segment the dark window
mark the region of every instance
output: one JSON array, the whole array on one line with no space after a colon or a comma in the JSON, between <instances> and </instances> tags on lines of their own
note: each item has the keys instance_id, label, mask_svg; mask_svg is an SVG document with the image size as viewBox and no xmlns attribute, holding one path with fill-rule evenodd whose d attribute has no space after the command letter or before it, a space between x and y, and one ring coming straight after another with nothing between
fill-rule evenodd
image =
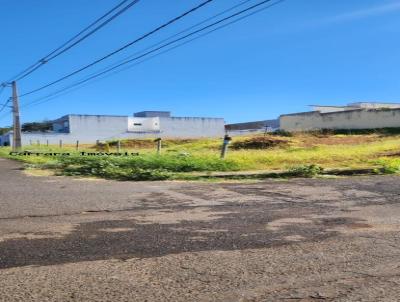
<instances>
[{"instance_id":1,"label":"dark window","mask_svg":"<svg viewBox=\"0 0 400 302\"><path fill-rule=\"evenodd\" d=\"M140 123L134 123L134 126L142 126L142 124Z\"/></svg>"}]
</instances>

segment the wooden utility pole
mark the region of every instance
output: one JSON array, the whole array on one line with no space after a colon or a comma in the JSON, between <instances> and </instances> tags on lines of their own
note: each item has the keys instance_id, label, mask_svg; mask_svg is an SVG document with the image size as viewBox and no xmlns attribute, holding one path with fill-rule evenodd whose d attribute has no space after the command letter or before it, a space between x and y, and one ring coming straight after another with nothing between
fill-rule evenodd
<instances>
[{"instance_id":1,"label":"wooden utility pole","mask_svg":"<svg viewBox=\"0 0 400 302\"><path fill-rule=\"evenodd\" d=\"M19 104L17 90L17 85L15 81L13 81L12 84L12 93L13 111L12 109L13 115L13 147L12 145L13 151L16 151L20 149L22 144L21 141L21 128L20 121Z\"/></svg>"}]
</instances>

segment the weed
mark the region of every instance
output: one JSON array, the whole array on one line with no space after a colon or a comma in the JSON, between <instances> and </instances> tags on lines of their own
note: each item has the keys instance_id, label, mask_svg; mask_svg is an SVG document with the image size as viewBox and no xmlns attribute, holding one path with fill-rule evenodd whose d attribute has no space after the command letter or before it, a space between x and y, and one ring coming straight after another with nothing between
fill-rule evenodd
<instances>
[{"instance_id":1,"label":"weed","mask_svg":"<svg viewBox=\"0 0 400 302\"><path fill-rule=\"evenodd\" d=\"M302 165L293 167L289 169L287 174L291 176L300 177L315 177L322 173L323 169L323 168L317 165L312 164L310 165Z\"/></svg>"}]
</instances>

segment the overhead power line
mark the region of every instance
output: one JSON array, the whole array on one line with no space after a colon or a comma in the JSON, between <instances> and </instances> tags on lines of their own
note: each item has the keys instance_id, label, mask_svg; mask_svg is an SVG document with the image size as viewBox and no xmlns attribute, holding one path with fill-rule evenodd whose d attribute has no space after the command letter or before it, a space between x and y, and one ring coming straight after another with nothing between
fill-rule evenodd
<instances>
[{"instance_id":1,"label":"overhead power line","mask_svg":"<svg viewBox=\"0 0 400 302\"><path fill-rule=\"evenodd\" d=\"M134 40L128 43L108 54L96 60L91 63L84 66L56 80L38 88L25 93L20 95L20 97L26 96L44 89L58 83L91 67L99 63L120 52L135 44L144 39L152 35L166 27L174 23L188 15L196 11L206 5L210 3L215 0L207 0L180 15L172 19L167 22Z\"/></svg>"},{"instance_id":2,"label":"overhead power line","mask_svg":"<svg viewBox=\"0 0 400 302\"><path fill-rule=\"evenodd\" d=\"M6 99L8 100L4 102L6 103L0 104L0 112L2 112L7 106L10 100L11 99ZM7 84L6 83L2 83L1 85L0 83L0 96L4 90L7 86Z\"/></svg>"},{"instance_id":3,"label":"overhead power line","mask_svg":"<svg viewBox=\"0 0 400 302\"><path fill-rule=\"evenodd\" d=\"M7 101L3 104L1 104L0 111L1 112L7 108L7 106L11 100L11 98L7 99Z\"/></svg>"},{"instance_id":4,"label":"overhead power line","mask_svg":"<svg viewBox=\"0 0 400 302\"><path fill-rule=\"evenodd\" d=\"M101 70L105 70L111 67L123 62L128 59L132 58L149 50L153 48L163 44L165 42L169 41L174 38L199 26L206 23L211 20L212 20L243 5L253 0L245 0L220 12L197 23L166 38L146 48L134 53L131 55L108 66Z\"/></svg>"},{"instance_id":5,"label":"overhead power line","mask_svg":"<svg viewBox=\"0 0 400 302\"><path fill-rule=\"evenodd\" d=\"M21 107L28 107L32 105L38 105L48 101L57 97L61 94L66 91L82 85L82 84L106 74L122 66L142 58L157 51L172 45L173 44L201 32L206 31L206 32L192 38L172 47L145 59L116 72L112 73L113 74L120 72L142 63L148 60L170 51L178 47L182 46L216 31L233 24L278 4L286 0L279 0L266 6L259 8L263 5L273 0L265 0L256 4L222 19L219 20L200 29L194 31L182 37L165 44L157 48L131 59L123 61L123 62L99 72L50 94L42 98L38 99L26 104ZM240 17L233 20L230 19L240 16ZM224 22L230 20L228 23L220 24ZM220 25L213 29L212 27L216 25ZM205 30L210 29L209 32ZM244 13L248 12L248 14Z\"/></svg>"},{"instance_id":6,"label":"overhead power line","mask_svg":"<svg viewBox=\"0 0 400 302\"><path fill-rule=\"evenodd\" d=\"M8 82L21 80L29 75L41 67L48 62L54 59L67 51L83 41L105 26L130 8L141 0L134 0L132 1L124 0L121 2L82 30L71 38L55 49L32 65L22 71L16 75L11 79ZM128 5L124 6L129 1Z\"/></svg>"},{"instance_id":7,"label":"overhead power line","mask_svg":"<svg viewBox=\"0 0 400 302\"><path fill-rule=\"evenodd\" d=\"M55 53L55 52L52 53L50 57L46 59L48 61L53 59L67 51L100 29L106 25L126 11L134 5L138 3L141 0L134 0L126 6L124 7L109 18L107 19L88 33L84 35L84 36L80 38L72 44L63 49L59 52ZM74 40L75 39L71 39L70 41ZM122 2L126 2L126 0L125 1ZM121 5L120 3L119 6Z\"/></svg>"},{"instance_id":8,"label":"overhead power line","mask_svg":"<svg viewBox=\"0 0 400 302\"><path fill-rule=\"evenodd\" d=\"M218 17L239 7L253 0L245 0L241 2L212 16L207 18L204 20L197 23L166 38L140 51L136 52L133 54L113 64L112 66L119 63L123 62L128 59L133 57L146 51L163 44L165 42L169 41L174 38L179 36L184 33L189 31Z\"/></svg>"},{"instance_id":9,"label":"overhead power line","mask_svg":"<svg viewBox=\"0 0 400 302\"><path fill-rule=\"evenodd\" d=\"M6 86L4 83L2 84L0 84L0 97L3 92Z\"/></svg>"}]
</instances>

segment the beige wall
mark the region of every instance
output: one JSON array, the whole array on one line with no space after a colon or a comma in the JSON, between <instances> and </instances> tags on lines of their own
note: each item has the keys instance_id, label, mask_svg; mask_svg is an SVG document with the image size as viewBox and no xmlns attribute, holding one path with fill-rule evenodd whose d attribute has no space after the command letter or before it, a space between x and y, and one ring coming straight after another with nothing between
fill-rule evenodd
<instances>
[{"instance_id":1,"label":"beige wall","mask_svg":"<svg viewBox=\"0 0 400 302\"><path fill-rule=\"evenodd\" d=\"M356 110L321 114L320 112L313 112L298 114L284 115L280 116L280 129L288 131L302 131L322 129L369 129L391 127L400 127L400 109L385 110Z\"/></svg>"}]
</instances>

